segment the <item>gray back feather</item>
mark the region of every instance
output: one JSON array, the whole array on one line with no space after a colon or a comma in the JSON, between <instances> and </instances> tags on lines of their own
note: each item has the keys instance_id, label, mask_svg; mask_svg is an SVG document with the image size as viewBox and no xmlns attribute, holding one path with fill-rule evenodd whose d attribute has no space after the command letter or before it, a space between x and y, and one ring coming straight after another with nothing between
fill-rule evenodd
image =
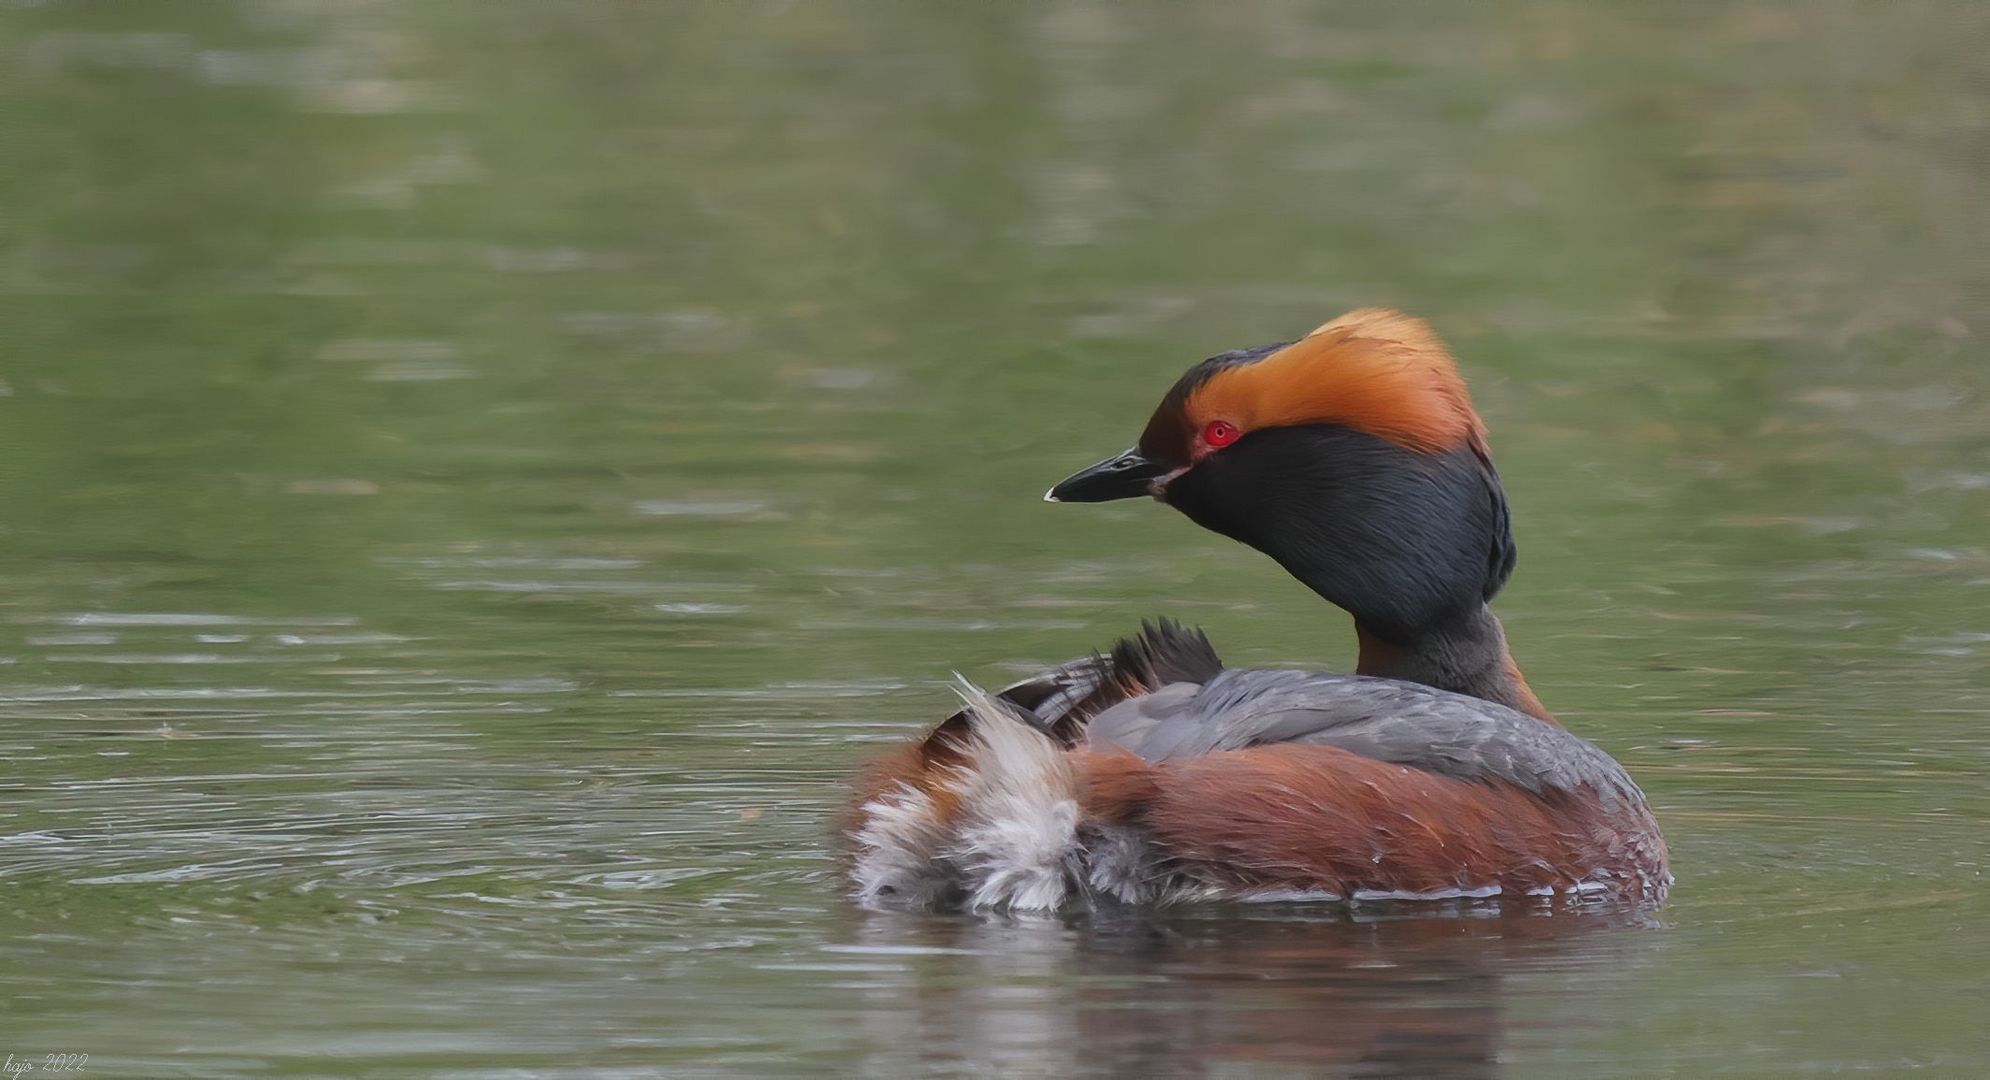
<instances>
[{"instance_id":1,"label":"gray back feather","mask_svg":"<svg viewBox=\"0 0 1990 1080\"><path fill-rule=\"evenodd\" d=\"M1461 779L1503 781L1539 794L1589 787L1606 801L1643 798L1620 765L1590 743L1557 726L1480 699L1390 679L1284 670L1230 669L1202 683L1176 683L1105 709L1091 720L1084 737L1095 748L1121 748L1151 762L1283 742L1336 747L1367 757Z\"/></svg>"}]
</instances>

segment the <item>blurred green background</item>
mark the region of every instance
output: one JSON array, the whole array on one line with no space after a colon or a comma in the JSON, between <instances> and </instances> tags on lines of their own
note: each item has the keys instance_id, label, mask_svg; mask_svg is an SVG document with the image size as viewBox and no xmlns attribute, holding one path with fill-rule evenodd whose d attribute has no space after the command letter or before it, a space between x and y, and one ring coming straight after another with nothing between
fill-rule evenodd
<instances>
[{"instance_id":1,"label":"blurred green background","mask_svg":"<svg viewBox=\"0 0 1990 1080\"><path fill-rule=\"evenodd\" d=\"M968 4L239 0L168 4L15 1L0 6L0 886L0 1053L87 1053L97 1076L1264 1075L1793 1076L1987 1073L1990 601L1990 7L1956 2ZM1625 760L1659 808L1680 885L1653 919L1268 907L1042 921L901 917L852 910L826 845L840 780L866 753L950 709L949 672L995 683L1096 647L1156 612L1203 623L1232 664L1346 665L1348 625L1266 561L1154 506L1045 507L1046 484L1128 443L1177 372L1211 352L1293 337L1345 309L1378 303L1430 317L1471 376L1515 510L1521 565L1499 608L1534 686L1569 725Z\"/></svg>"}]
</instances>

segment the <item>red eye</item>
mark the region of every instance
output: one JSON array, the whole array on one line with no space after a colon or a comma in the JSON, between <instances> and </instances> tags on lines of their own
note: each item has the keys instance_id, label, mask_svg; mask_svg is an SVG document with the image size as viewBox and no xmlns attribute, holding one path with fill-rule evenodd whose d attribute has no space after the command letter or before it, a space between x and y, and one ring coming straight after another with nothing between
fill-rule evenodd
<instances>
[{"instance_id":1,"label":"red eye","mask_svg":"<svg viewBox=\"0 0 1990 1080\"><path fill-rule=\"evenodd\" d=\"M1207 424L1203 433L1203 442L1213 448L1221 448L1229 445L1237 440L1241 433L1234 425L1222 420L1215 420Z\"/></svg>"}]
</instances>

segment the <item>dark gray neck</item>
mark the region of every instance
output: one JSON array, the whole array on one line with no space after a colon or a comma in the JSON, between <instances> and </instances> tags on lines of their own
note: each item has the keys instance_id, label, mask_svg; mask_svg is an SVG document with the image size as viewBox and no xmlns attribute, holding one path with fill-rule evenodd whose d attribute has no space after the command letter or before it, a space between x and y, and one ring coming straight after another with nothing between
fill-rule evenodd
<instances>
[{"instance_id":1,"label":"dark gray neck","mask_svg":"<svg viewBox=\"0 0 1990 1080\"><path fill-rule=\"evenodd\" d=\"M1414 682L1499 703L1549 722L1555 722L1526 683L1513 660L1498 618L1483 604L1461 615L1426 629L1408 644L1381 639L1357 621L1356 628L1360 646L1357 673Z\"/></svg>"}]
</instances>

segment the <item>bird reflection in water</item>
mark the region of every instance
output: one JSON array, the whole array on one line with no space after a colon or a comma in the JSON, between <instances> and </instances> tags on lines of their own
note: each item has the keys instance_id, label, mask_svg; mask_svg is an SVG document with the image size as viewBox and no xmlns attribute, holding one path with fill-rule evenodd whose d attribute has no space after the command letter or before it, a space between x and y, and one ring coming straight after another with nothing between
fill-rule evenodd
<instances>
[{"instance_id":1,"label":"bird reflection in water","mask_svg":"<svg viewBox=\"0 0 1990 1080\"><path fill-rule=\"evenodd\" d=\"M1649 916L1630 908L1576 916L1503 912L1493 905L1463 902L1453 905L1377 904L1353 912L1287 905L1164 913L1103 911L1072 918L967 919L953 916L886 912L860 912L851 939L858 950L904 957L911 972L903 981L861 989L865 1072L869 1075L947 1074L1005 1076L1208 1076L1489 1077L1498 1075L1516 977L1602 963L1620 969L1650 936L1609 931L1650 924Z\"/></svg>"}]
</instances>

